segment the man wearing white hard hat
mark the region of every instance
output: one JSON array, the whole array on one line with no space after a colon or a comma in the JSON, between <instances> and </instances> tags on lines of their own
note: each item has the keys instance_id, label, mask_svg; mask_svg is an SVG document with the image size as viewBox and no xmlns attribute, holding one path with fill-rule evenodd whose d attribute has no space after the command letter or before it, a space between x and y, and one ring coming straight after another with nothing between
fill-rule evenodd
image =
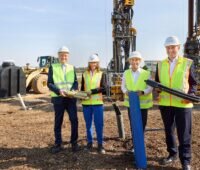
<instances>
[{"instance_id":1,"label":"man wearing white hard hat","mask_svg":"<svg viewBox=\"0 0 200 170\"><path fill-rule=\"evenodd\" d=\"M93 147L93 130L92 123L94 119L94 124L95 126L98 145L98 152L102 154L105 154L105 150L103 146L103 122L104 117L103 112L103 93L105 93L106 89L106 83L107 83L106 79L106 75L100 70L100 66L99 65L100 61L98 55L94 54L89 57L87 70L84 72L82 76L81 91L86 91L90 97L89 99L85 100L82 101L83 111L85 121L86 125L87 139L87 145L85 149L88 151L91 151Z\"/></svg>"},{"instance_id":2,"label":"man wearing white hard hat","mask_svg":"<svg viewBox=\"0 0 200 170\"><path fill-rule=\"evenodd\" d=\"M190 170L191 168L190 164L191 160L191 135L192 119L191 114L193 105L191 102L162 91L159 91L159 101L158 101L165 129L166 142L167 146L167 150L169 154L166 158L162 159L161 164L165 165L174 162L177 158L177 153L179 153L179 157L182 165L183 170ZM185 93L195 95L197 82L195 78L194 70L193 61L187 58L183 57L179 55L180 43L179 39L175 36L171 36L166 39L164 46L166 47L167 58L158 63L158 65L156 73L155 80L168 87L181 91ZM178 136L179 146L177 150L175 132L175 128L177 129L177 134Z\"/></svg>"},{"instance_id":3,"label":"man wearing white hard hat","mask_svg":"<svg viewBox=\"0 0 200 170\"><path fill-rule=\"evenodd\" d=\"M55 114L54 131L55 139L55 143L51 150L52 153L57 153L61 151L63 149L62 144L62 135L61 130L63 121L64 113L66 110L68 113L71 124L71 140L70 140L72 147L72 151L74 152L78 150L78 146L77 142L78 138L78 123L77 112L76 99L66 95L66 91L77 90L78 90L78 83L75 71L74 66L68 64L69 53L69 49L67 47L63 46L58 51L58 53L59 63L52 64L49 69L48 78L48 86L51 91L52 102L54 106Z\"/></svg>"},{"instance_id":4,"label":"man wearing white hard hat","mask_svg":"<svg viewBox=\"0 0 200 170\"><path fill-rule=\"evenodd\" d=\"M135 51L131 53L128 60L131 67L131 68L125 71L123 75L121 88L124 94L125 94L124 103L124 104L128 109L129 120L131 121L130 116L129 102L128 93L130 91L137 91L139 96L140 102L140 106L141 110L143 127L143 131L145 130L146 122L147 124L147 119L148 109L152 107L153 105L152 92L152 88L148 86L144 81L151 78L150 72L141 68L140 67L141 63L143 59L140 53L141 52Z\"/></svg>"}]
</instances>

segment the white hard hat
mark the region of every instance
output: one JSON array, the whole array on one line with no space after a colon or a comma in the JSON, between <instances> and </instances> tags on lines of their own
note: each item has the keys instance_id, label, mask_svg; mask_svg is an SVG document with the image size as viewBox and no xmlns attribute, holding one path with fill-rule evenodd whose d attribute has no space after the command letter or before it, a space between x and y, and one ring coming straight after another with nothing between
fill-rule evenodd
<instances>
[{"instance_id":1,"label":"white hard hat","mask_svg":"<svg viewBox=\"0 0 200 170\"><path fill-rule=\"evenodd\" d=\"M65 46L61 46L63 47L59 48L58 53L64 52L69 53L69 49Z\"/></svg>"},{"instance_id":2,"label":"white hard hat","mask_svg":"<svg viewBox=\"0 0 200 170\"><path fill-rule=\"evenodd\" d=\"M100 62L99 58L97 54L92 54L94 55L89 56L88 63L93 62Z\"/></svg>"},{"instance_id":3,"label":"white hard hat","mask_svg":"<svg viewBox=\"0 0 200 170\"><path fill-rule=\"evenodd\" d=\"M143 60L141 53L137 51L132 51L134 52L130 52L132 53L130 54L128 59L137 58L138 58L142 60Z\"/></svg>"},{"instance_id":4,"label":"white hard hat","mask_svg":"<svg viewBox=\"0 0 200 170\"><path fill-rule=\"evenodd\" d=\"M180 45L180 43L179 39L175 36L172 36L168 37L165 41L164 45L165 47L173 45Z\"/></svg>"}]
</instances>

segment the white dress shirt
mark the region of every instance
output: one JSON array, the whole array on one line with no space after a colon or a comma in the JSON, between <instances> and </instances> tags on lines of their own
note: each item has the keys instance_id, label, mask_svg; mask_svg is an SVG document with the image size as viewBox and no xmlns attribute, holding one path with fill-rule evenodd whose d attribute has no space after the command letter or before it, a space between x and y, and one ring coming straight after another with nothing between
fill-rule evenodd
<instances>
[{"instance_id":1,"label":"white dress shirt","mask_svg":"<svg viewBox=\"0 0 200 170\"><path fill-rule=\"evenodd\" d=\"M67 81L66 78L66 69L67 65L66 64L62 64L62 68L64 75L64 80Z\"/></svg>"},{"instance_id":2,"label":"white dress shirt","mask_svg":"<svg viewBox=\"0 0 200 170\"><path fill-rule=\"evenodd\" d=\"M170 68L170 78L172 75L174 70L177 63L178 57L174 58L173 60L167 59L169 60Z\"/></svg>"},{"instance_id":3,"label":"white dress shirt","mask_svg":"<svg viewBox=\"0 0 200 170\"><path fill-rule=\"evenodd\" d=\"M123 93L126 93L128 91L126 85L125 73L124 73L122 78L122 82L121 89ZM132 75L135 83L137 81L141 71L141 68L138 69L138 70L134 72L135 71L132 71ZM152 92L153 88L147 85L147 87L148 88L144 89L144 94L150 94L148 93ZM149 76L149 79L151 79L151 76Z\"/></svg>"}]
</instances>

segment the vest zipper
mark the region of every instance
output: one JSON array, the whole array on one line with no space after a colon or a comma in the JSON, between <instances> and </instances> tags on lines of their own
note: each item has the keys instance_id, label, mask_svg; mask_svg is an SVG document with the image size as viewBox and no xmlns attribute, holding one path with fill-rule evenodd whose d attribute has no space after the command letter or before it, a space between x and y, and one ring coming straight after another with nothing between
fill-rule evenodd
<instances>
[{"instance_id":1,"label":"vest zipper","mask_svg":"<svg viewBox=\"0 0 200 170\"><path fill-rule=\"evenodd\" d=\"M92 84L93 74L92 77L90 72L89 71L90 78L91 76L90 83L90 91L91 89ZM92 95L91 93L90 99L90 103L92 106Z\"/></svg>"},{"instance_id":2,"label":"vest zipper","mask_svg":"<svg viewBox=\"0 0 200 170\"><path fill-rule=\"evenodd\" d=\"M169 70L168 68L169 80L169 85L171 89L171 81L170 68L170 64L168 60L168 62L169 68L168 66ZM170 107L172 104L172 98L171 94L169 94L170 96ZM173 69L173 71L174 71L174 70Z\"/></svg>"}]
</instances>

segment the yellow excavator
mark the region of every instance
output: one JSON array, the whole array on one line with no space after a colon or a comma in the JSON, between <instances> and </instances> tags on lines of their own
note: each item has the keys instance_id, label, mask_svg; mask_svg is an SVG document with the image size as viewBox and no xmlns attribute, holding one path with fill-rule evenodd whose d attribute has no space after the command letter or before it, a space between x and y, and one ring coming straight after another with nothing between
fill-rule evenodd
<instances>
[{"instance_id":1,"label":"yellow excavator","mask_svg":"<svg viewBox=\"0 0 200 170\"><path fill-rule=\"evenodd\" d=\"M23 67L22 68L25 74L26 78L26 89L27 91L31 91L31 90L35 93L40 94L44 94L49 92L49 90L47 86L47 83L49 67L51 64L56 63L58 62L58 58L51 56L40 56L39 58L38 56L37 62L39 63L39 67L31 67L29 63L25 64L27 65Z\"/></svg>"}]
</instances>

